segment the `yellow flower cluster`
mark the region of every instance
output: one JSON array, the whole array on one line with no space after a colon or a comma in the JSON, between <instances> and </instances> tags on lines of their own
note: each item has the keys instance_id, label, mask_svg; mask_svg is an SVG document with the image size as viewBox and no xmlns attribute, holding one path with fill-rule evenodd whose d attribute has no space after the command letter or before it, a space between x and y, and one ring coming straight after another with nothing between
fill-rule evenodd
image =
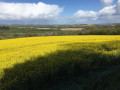
<instances>
[{"instance_id":1,"label":"yellow flower cluster","mask_svg":"<svg viewBox=\"0 0 120 90\"><path fill-rule=\"evenodd\" d=\"M110 36L105 35L105 36L103 35L99 36L101 35L96 36L98 35L86 35L88 36L82 35L84 36L52 36L40 37L36 37L22 38L14 39L0 40L0 72L1 70L0 74L2 74L2 70L6 68L10 68L14 65L18 63L22 63L28 60L30 60L30 58L40 56L45 55L49 53L55 52L57 50L63 50L68 48L62 47L63 44L79 43L82 42L100 42L116 40L120 40L120 36L119 35L117 36L112 36L108 35Z\"/></svg>"}]
</instances>

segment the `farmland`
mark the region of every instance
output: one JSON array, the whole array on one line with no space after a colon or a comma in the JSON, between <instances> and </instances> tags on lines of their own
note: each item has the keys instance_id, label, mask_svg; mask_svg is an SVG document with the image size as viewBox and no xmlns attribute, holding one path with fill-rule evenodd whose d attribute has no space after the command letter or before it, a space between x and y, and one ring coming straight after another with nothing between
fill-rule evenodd
<instances>
[{"instance_id":1,"label":"farmland","mask_svg":"<svg viewBox=\"0 0 120 90\"><path fill-rule=\"evenodd\" d=\"M78 35L83 28L72 28L68 27L54 26L0 26L1 27L0 30L0 40L3 39L10 39L15 38L28 37L43 36L54 36L69 35Z\"/></svg>"},{"instance_id":2,"label":"farmland","mask_svg":"<svg viewBox=\"0 0 120 90\"><path fill-rule=\"evenodd\" d=\"M118 89L120 88L120 83L119 81L120 75L119 71L120 67L120 36L118 35L93 35L80 35L82 36L77 35L75 36L56 36L36 37L20 38L12 39L0 40L0 90L13 89L21 90L38 89L44 90L52 88L52 90L72 90L70 89L79 90L98 90L105 89L109 90ZM109 80L113 80L113 82L109 82ZM113 83L115 82L116 84Z\"/></svg>"},{"instance_id":3,"label":"farmland","mask_svg":"<svg viewBox=\"0 0 120 90\"><path fill-rule=\"evenodd\" d=\"M100 25L102 24L94 25L85 24L87 25L82 24L84 25L78 24L74 24L72 25L39 25L37 26L33 25L23 25L25 26L20 25L12 26L13 25L5 26L0 26L0 40L7 39L18 38L29 37L44 36L58 36L73 35L120 35L120 24L115 24L111 25L107 24Z\"/></svg>"},{"instance_id":4,"label":"farmland","mask_svg":"<svg viewBox=\"0 0 120 90\"><path fill-rule=\"evenodd\" d=\"M4 0L0 0L0 90L120 90L120 0L62 0Z\"/></svg>"}]
</instances>

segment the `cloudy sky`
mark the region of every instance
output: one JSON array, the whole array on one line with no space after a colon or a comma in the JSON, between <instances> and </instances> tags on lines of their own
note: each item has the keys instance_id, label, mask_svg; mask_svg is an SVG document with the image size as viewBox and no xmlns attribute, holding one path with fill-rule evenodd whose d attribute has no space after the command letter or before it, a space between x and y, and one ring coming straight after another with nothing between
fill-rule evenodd
<instances>
[{"instance_id":1,"label":"cloudy sky","mask_svg":"<svg viewBox=\"0 0 120 90\"><path fill-rule=\"evenodd\" d=\"M120 23L120 0L0 0L0 24L91 24L108 23Z\"/></svg>"}]
</instances>

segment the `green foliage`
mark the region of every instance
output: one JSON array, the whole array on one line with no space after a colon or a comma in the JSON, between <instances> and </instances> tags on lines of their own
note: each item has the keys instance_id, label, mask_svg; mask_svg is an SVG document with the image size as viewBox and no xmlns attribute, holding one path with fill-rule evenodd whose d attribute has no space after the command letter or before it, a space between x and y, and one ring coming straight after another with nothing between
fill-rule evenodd
<instances>
[{"instance_id":1,"label":"green foliage","mask_svg":"<svg viewBox=\"0 0 120 90\"><path fill-rule=\"evenodd\" d=\"M9 30L11 28L8 26L0 26L0 29L3 30Z\"/></svg>"},{"instance_id":2,"label":"green foliage","mask_svg":"<svg viewBox=\"0 0 120 90\"><path fill-rule=\"evenodd\" d=\"M0 39L9 39L14 38L27 37L42 36L54 36L69 35L120 35L120 26L119 24L113 25L105 24L101 25L101 24L92 25L80 24L82 25L78 24L73 25L75 24L71 25L40 25L36 26L38 25L34 26L30 25L21 26L17 25L19 26L0 26ZM83 30L75 31L65 31L59 30L62 28L84 28ZM40 30L36 28L49 28L48 30L40 29Z\"/></svg>"},{"instance_id":3,"label":"green foliage","mask_svg":"<svg viewBox=\"0 0 120 90\"><path fill-rule=\"evenodd\" d=\"M120 35L120 25L113 25L115 26L111 25L95 25L91 26L86 26L85 29L80 32L79 35Z\"/></svg>"},{"instance_id":4,"label":"green foliage","mask_svg":"<svg viewBox=\"0 0 120 90\"><path fill-rule=\"evenodd\" d=\"M17 26L5 26L5 27L9 27L9 29L2 29L0 28L0 40L3 39L19 38L24 37L28 37L43 36L54 36L69 35L77 35L81 32L79 31L62 31L60 30L60 26L56 27L58 26L55 27L54 25L52 26L34 26L32 29L31 26L21 26L23 27ZM39 30L36 28L43 28L41 27L46 28L51 28L47 30L42 29L44 30L41 29ZM2 27L4 26L0 26L1 27ZM64 27L63 25L62 27Z\"/></svg>"}]
</instances>

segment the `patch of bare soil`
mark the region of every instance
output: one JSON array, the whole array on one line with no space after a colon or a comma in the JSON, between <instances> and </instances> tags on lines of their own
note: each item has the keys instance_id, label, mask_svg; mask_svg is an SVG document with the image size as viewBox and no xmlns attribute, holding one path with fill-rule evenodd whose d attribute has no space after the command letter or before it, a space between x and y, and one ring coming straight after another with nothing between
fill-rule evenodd
<instances>
[{"instance_id":1,"label":"patch of bare soil","mask_svg":"<svg viewBox=\"0 0 120 90\"><path fill-rule=\"evenodd\" d=\"M69 31L79 31L85 29L83 28L61 28L60 30L66 31L64 30Z\"/></svg>"}]
</instances>

